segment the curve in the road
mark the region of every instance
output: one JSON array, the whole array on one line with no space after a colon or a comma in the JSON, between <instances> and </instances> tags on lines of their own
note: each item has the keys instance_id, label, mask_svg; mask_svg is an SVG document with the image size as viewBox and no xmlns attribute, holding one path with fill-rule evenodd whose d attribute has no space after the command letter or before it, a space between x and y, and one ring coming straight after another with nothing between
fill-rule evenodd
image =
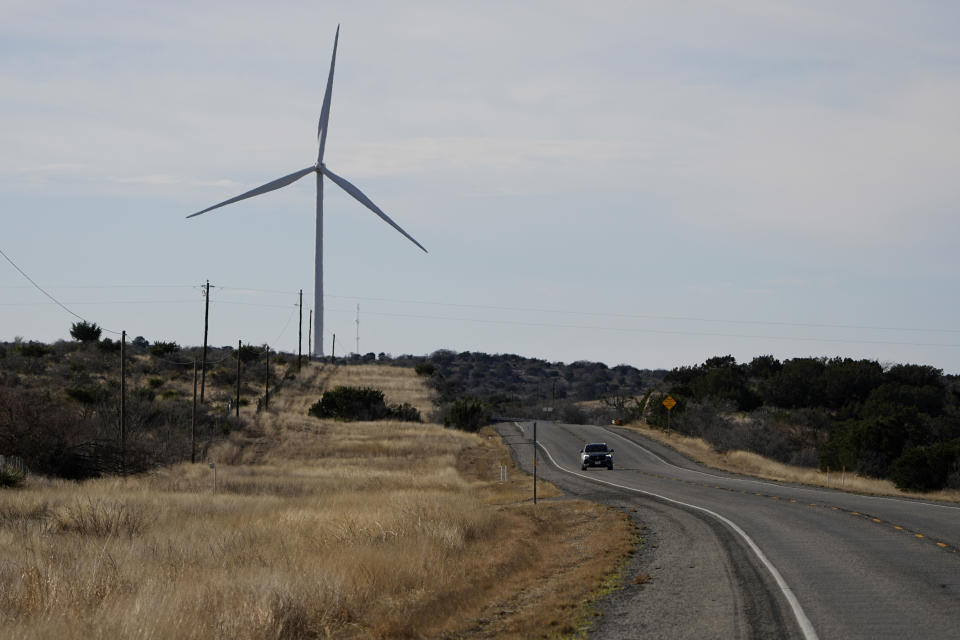
<instances>
[{"instance_id":1,"label":"curve in the road","mask_svg":"<svg viewBox=\"0 0 960 640\"><path fill-rule=\"evenodd\" d=\"M680 467L673 464L641 444L631 440L618 433L603 427L604 431L629 443L639 448L662 464L680 470L720 479L731 479L731 476L723 476L695 469ZM906 499L887 496L880 496L865 494L856 494L866 498L876 500L883 500L913 504L929 507L960 510L960 505L933 503L912 499ZM751 483L779 487L783 487L783 484L750 477ZM812 491L821 491L823 488L810 488L799 485L787 485L798 489Z\"/></svg>"},{"instance_id":2,"label":"curve in the road","mask_svg":"<svg viewBox=\"0 0 960 640\"><path fill-rule=\"evenodd\" d=\"M547 421L541 427L538 450L546 455L544 475L576 494L579 486L595 486L601 500L604 492L653 500L658 504L697 515L728 533L740 548L740 554L754 564L769 593L782 603L782 620L792 621L793 603L764 563L752 549L755 545L780 575L815 632L823 638L899 639L904 637L934 639L958 637L960 618L960 510L952 506L907 499L889 499L788 483L775 483L701 467L668 447L634 432L624 432L600 426L558 424ZM605 441L616 443L618 463L614 471L581 472L574 453L585 442ZM751 546L736 530L707 511L732 521L755 542ZM519 428L527 445L531 424L524 422L508 429ZM812 637L791 622L789 633Z\"/></svg>"},{"instance_id":3,"label":"curve in the road","mask_svg":"<svg viewBox=\"0 0 960 640\"><path fill-rule=\"evenodd\" d=\"M816 632L795 595L778 570L748 534L737 524L731 520L707 508L674 499L652 492L599 479L593 476L566 469L557 463L548 449L540 445L541 450L545 453L556 468L566 473L594 482L645 495L705 513L725 524L744 540L747 545L771 575L787 601L804 638L808 640L819 640ZM665 460L659 459L669 465ZM648 451L652 455L659 457ZM519 424L515 425L520 428Z\"/></svg>"},{"instance_id":4,"label":"curve in the road","mask_svg":"<svg viewBox=\"0 0 960 640\"><path fill-rule=\"evenodd\" d=\"M771 482L750 477L738 477L734 474L720 475L691 468L681 467L670 462L641 444L607 428L602 428L605 432L622 440L639 449L660 463L677 470L719 480L748 482L752 485L763 485L782 489L786 488L821 495L825 492L823 488L813 488L795 484ZM833 505L821 501L816 503L804 503L810 506L828 508L854 516L864 518L874 523L889 525L898 531L916 538L928 541L944 551L960 554L960 548L924 531L905 524L899 524L894 520L880 518L875 514L856 509ZM913 506L960 510L960 506L931 503L918 500L859 494L849 494L868 500L887 500ZM694 484L681 479L638 470L633 471L656 478ZM773 494L763 494L754 492L754 495L778 500L784 499L792 503L800 503L796 498L786 498ZM702 487L731 491L735 489L718 485L701 484Z\"/></svg>"}]
</instances>

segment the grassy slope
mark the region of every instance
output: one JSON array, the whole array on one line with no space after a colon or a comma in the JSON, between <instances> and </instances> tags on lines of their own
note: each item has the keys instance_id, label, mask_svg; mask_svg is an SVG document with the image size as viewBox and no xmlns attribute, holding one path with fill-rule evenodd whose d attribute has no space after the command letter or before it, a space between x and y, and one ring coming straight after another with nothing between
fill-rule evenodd
<instances>
[{"instance_id":1,"label":"grassy slope","mask_svg":"<svg viewBox=\"0 0 960 640\"><path fill-rule=\"evenodd\" d=\"M722 470L767 479L840 489L843 481L843 490L857 493L960 502L960 491L950 489L927 493L900 491L890 480L866 477L850 472L832 471L828 477L826 473L812 468L787 465L750 452L740 450L719 452L703 439L685 436L675 432L668 433L645 425L631 425L626 427L669 446L680 453L707 466Z\"/></svg>"},{"instance_id":2,"label":"grassy slope","mask_svg":"<svg viewBox=\"0 0 960 640\"><path fill-rule=\"evenodd\" d=\"M0 626L9 637L54 638L100 638L531 637L573 632L586 613L586 602L605 574L615 569L632 547L633 531L623 515L580 501L546 501L534 508L529 502L529 480L515 471L509 484L496 483L500 463L511 464L508 452L492 433L467 434L427 424L393 423L340 423L309 418L305 413L324 387L343 383L383 388L389 402L409 402L427 411L431 396L411 370L386 367L337 367L311 365L271 401L271 412L255 415L246 407L248 426L209 452L217 466L218 495L212 496L212 472L206 464L182 464L139 477L102 479L79 484L31 478L26 489L0 491ZM541 496L558 495L555 489L544 484Z\"/></svg>"}]
</instances>

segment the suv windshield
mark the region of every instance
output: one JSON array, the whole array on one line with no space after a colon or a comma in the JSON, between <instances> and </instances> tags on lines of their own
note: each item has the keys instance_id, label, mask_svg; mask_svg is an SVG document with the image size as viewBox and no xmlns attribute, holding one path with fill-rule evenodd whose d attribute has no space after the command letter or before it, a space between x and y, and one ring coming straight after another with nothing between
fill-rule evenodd
<instances>
[{"instance_id":1,"label":"suv windshield","mask_svg":"<svg viewBox=\"0 0 960 640\"><path fill-rule=\"evenodd\" d=\"M606 452L607 448L606 444L588 444L585 448L585 452L589 453L594 452L592 453L601 452Z\"/></svg>"}]
</instances>

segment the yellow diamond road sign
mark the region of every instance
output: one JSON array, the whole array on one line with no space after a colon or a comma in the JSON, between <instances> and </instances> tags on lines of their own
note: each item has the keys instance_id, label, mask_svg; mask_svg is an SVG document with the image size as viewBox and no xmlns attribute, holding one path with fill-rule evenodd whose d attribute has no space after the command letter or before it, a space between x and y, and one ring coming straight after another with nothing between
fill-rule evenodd
<instances>
[{"instance_id":1,"label":"yellow diamond road sign","mask_svg":"<svg viewBox=\"0 0 960 640\"><path fill-rule=\"evenodd\" d=\"M675 399L668 395L663 401L662 404L666 407L668 411L675 407L677 403Z\"/></svg>"}]
</instances>

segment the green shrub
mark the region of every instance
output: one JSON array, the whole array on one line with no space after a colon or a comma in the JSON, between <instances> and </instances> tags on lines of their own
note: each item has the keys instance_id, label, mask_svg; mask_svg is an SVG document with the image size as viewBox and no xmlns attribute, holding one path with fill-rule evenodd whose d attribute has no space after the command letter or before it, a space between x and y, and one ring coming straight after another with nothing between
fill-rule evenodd
<instances>
[{"instance_id":1,"label":"green shrub","mask_svg":"<svg viewBox=\"0 0 960 640\"><path fill-rule=\"evenodd\" d=\"M101 328L94 323L89 323L85 321L81 321L73 324L70 331L70 335L76 340L84 343L97 342L100 338L102 332Z\"/></svg>"},{"instance_id":2,"label":"green shrub","mask_svg":"<svg viewBox=\"0 0 960 640\"><path fill-rule=\"evenodd\" d=\"M156 357L160 357L179 352L181 348L176 342L171 341L167 342L161 341L156 341L149 349L150 354Z\"/></svg>"},{"instance_id":3,"label":"green shrub","mask_svg":"<svg viewBox=\"0 0 960 640\"><path fill-rule=\"evenodd\" d=\"M21 471L12 467L6 466L0 466L0 488L16 488L22 486L25 480L25 474Z\"/></svg>"},{"instance_id":4,"label":"green shrub","mask_svg":"<svg viewBox=\"0 0 960 640\"><path fill-rule=\"evenodd\" d=\"M409 422L421 422L422 420L421 415L418 409L408 403L401 403L403 404L389 406L389 414L392 419Z\"/></svg>"},{"instance_id":5,"label":"green shrub","mask_svg":"<svg viewBox=\"0 0 960 640\"><path fill-rule=\"evenodd\" d=\"M370 388L339 386L331 390L325 392L319 401L309 408L308 414L321 418L331 418L348 421L355 420L368 421L386 419L415 422L421 422L421 416L419 410L407 403L387 407L382 390Z\"/></svg>"},{"instance_id":6,"label":"green shrub","mask_svg":"<svg viewBox=\"0 0 960 640\"><path fill-rule=\"evenodd\" d=\"M208 385L210 381L218 385L232 387L236 382L237 371L235 366L231 367L222 365L212 371L208 372Z\"/></svg>"},{"instance_id":7,"label":"green shrub","mask_svg":"<svg viewBox=\"0 0 960 640\"><path fill-rule=\"evenodd\" d=\"M121 345L120 341L114 341L109 338L105 338L97 344L99 350L104 353L117 353L121 350Z\"/></svg>"},{"instance_id":8,"label":"green shrub","mask_svg":"<svg viewBox=\"0 0 960 640\"><path fill-rule=\"evenodd\" d=\"M447 409L443 417L444 425L471 432L477 431L484 426L490 423L490 406L481 399L469 397L456 399Z\"/></svg>"},{"instance_id":9,"label":"green shrub","mask_svg":"<svg viewBox=\"0 0 960 640\"><path fill-rule=\"evenodd\" d=\"M263 353L263 349L260 347L249 345L241 345L238 352L238 356L243 364L247 364L251 362L254 362L260 359Z\"/></svg>"},{"instance_id":10,"label":"green shrub","mask_svg":"<svg viewBox=\"0 0 960 640\"><path fill-rule=\"evenodd\" d=\"M429 361L425 361L415 365L415 371L418 376L423 376L428 377L432 376L435 372L436 368L434 364Z\"/></svg>"},{"instance_id":11,"label":"green shrub","mask_svg":"<svg viewBox=\"0 0 960 640\"><path fill-rule=\"evenodd\" d=\"M106 395L102 389L96 388L69 387L64 391L68 398L83 405L93 405L103 400Z\"/></svg>"},{"instance_id":12,"label":"green shrub","mask_svg":"<svg viewBox=\"0 0 960 640\"><path fill-rule=\"evenodd\" d=\"M383 392L377 389L343 386L339 386L324 392L320 400L309 408L308 414L321 418L333 418L343 420L379 420L385 418L388 413Z\"/></svg>"},{"instance_id":13,"label":"green shrub","mask_svg":"<svg viewBox=\"0 0 960 640\"><path fill-rule=\"evenodd\" d=\"M960 440L952 442L908 449L905 453L895 460L892 466L890 477L897 487L904 490L927 492L943 489L946 485L948 477L960 459Z\"/></svg>"},{"instance_id":14,"label":"green shrub","mask_svg":"<svg viewBox=\"0 0 960 640\"><path fill-rule=\"evenodd\" d=\"M28 341L30 342L18 344L18 349L23 357L38 358L52 352L52 350L48 346L42 343L34 341Z\"/></svg>"}]
</instances>

